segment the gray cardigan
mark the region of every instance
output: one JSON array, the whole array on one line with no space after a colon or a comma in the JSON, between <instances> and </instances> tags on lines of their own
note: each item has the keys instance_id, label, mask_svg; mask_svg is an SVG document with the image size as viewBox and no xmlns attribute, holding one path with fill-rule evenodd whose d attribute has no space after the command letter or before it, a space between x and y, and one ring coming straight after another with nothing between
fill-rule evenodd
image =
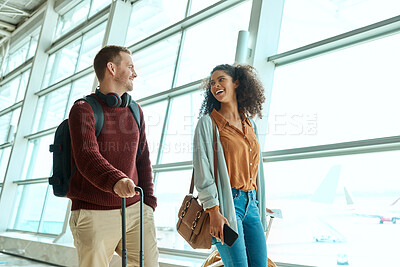
<instances>
[{"instance_id":1,"label":"gray cardigan","mask_svg":"<svg viewBox=\"0 0 400 267\"><path fill-rule=\"evenodd\" d=\"M194 173L194 181L198 194L199 199L202 204L204 209L207 209L219 205L221 213L226 217L231 227L237 232L237 225L236 216L229 177L226 164L223 149L219 137L218 128L216 132L217 140L218 174L217 188L215 184L214 173L213 135L212 122L211 116L207 115L200 118L195 130L193 147L194 147L193 157ZM259 210L262 223L265 231L267 230L266 211L265 185L262 158L260 154L260 161L258 170L257 185L257 190L256 197L259 202ZM255 123L250 119L257 136L257 129Z\"/></svg>"}]
</instances>

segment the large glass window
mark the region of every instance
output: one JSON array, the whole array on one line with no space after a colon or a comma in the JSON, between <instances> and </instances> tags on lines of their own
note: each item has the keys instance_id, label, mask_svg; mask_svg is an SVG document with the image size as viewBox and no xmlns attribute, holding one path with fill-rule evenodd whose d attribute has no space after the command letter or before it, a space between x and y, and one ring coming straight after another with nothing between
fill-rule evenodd
<instances>
[{"instance_id":1,"label":"large glass window","mask_svg":"<svg viewBox=\"0 0 400 267\"><path fill-rule=\"evenodd\" d=\"M22 185L18 187L18 192L15 203L15 207L14 212L9 228L16 230L26 231L33 232L37 232L39 225L47 189L48 185L46 184L32 184L28 185Z\"/></svg>"},{"instance_id":2,"label":"large glass window","mask_svg":"<svg viewBox=\"0 0 400 267\"><path fill-rule=\"evenodd\" d=\"M4 180L5 175L7 168L8 163L11 150L11 147L7 147L7 148L0 149L0 182L1 184ZM1 193L1 189L0 191Z\"/></svg>"},{"instance_id":3,"label":"large glass window","mask_svg":"<svg viewBox=\"0 0 400 267\"><path fill-rule=\"evenodd\" d=\"M43 208L41 219L41 223L39 227L38 232L48 234L57 234L61 233L64 223L65 216L67 209L69 200L66 198L55 197L50 186L47 187L46 203Z\"/></svg>"},{"instance_id":4,"label":"large glass window","mask_svg":"<svg viewBox=\"0 0 400 267\"><path fill-rule=\"evenodd\" d=\"M44 88L57 82L71 75L75 72L75 69L78 58L79 51L81 43L81 39L79 38L70 43L62 48L58 51L51 55L50 55L48 60L42 88Z\"/></svg>"},{"instance_id":5,"label":"large glass window","mask_svg":"<svg viewBox=\"0 0 400 267\"><path fill-rule=\"evenodd\" d=\"M59 17L56 30L55 37L57 38L64 34L70 30L84 21L87 17L87 15L89 11L90 6L90 2L89 0L85 0L83 1L82 1L67 12L63 15Z\"/></svg>"},{"instance_id":6,"label":"large glass window","mask_svg":"<svg viewBox=\"0 0 400 267\"><path fill-rule=\"evenodd\" d=\"M19 119L21 110L21 108L19 108L0 116L0 144L1 144L14 141L15 132L16 134Z\"/></svg>"},{"instance_id":7,"label":"large glass window","mask_svg":"<svg viewBox=\"0 0 400 267\"><path fill-rule=\"evenodd\" d=\"M347 261L352 266L390 266L398 260L396 246L397 238L400 234L400 227L396 224L400 218L399 199L400 185L397 181L400 174L400 168L398 162L400 155L399 151L309 159L264 163L267 182L266 188L268 200L267 206L272 209L282 209L283 219L274 219L268 241L269 254L274 261L313 266L335 266L342 261Z\"/></svg>"},{"instance_id":8,"label":"large glass window","mask_svg":"<svg viewBox=\"0 0 400 267\"><path fill-rule=\"evenodd\" d=\"M17 209L15 208L9 228L16 230L32 232L37 232L55 235L61 233L64 223L65 215L68 205L68 199L56 197L52 194L50 186L46 183L23 185L18 186L18 192L15 203L15 207L20 207Z\"/></svg>"},{"instance_id":9,"label":"large glass window","mask_svg":"<svg viewBox=\"0 0 400 267\"><path fill-rule=\"evenodd\" d=\"M42 88L49 86L91 65L93 61L94 56L98 51L102 43L105 27L105 23L84 34L83 37L78 38L69 44L65 46L50 56L48 60L47 66Z\"/></svg>"},{"instance_id":10,"label":"large glass window","mask_svg":"<svg viewBox=\"0 0 400 267\"><path fill-rule=\"evenodd\" d=\"M248 1L219 15L188 29L186 34L181 63L179 67L177 86L179 86L208 76L213 67L220 64L231 64L234 62L238 32L241 30L247 30L250 16L251 2ZM223 26L228 24L229 27Z\"/></svg>"},{"instance_id":11,"label":"large glass window","mask_svg":"<svg viewBox=\"0 0 400 267\"><path fill-rule=\"evenodd\" d=\"M7 67L6 72L9 72L13 70L18 66L22 64L27 59L27 55L29 50L30 39L28 38L24 40L21 46L12 53L9 56L8 64Z\"/></svg>"},{"instance_id":12,"label":"large glass window","mask_svg":"<svg viewBox=\"0 0 400 267\"><path fill-rule=\"evenodd\" d=\"M28 150L25 159L23 170L22 178L23 180L35 178L45 178L50 177L52 170L51 171L52 165L52 155L49 151L49 147L54 141L54 135L48 135L43 137L34 139L29 141Z\"/></svg>"},{"instance_id":13,"label":"large glass window","mask_svg":"<svg viewBox=\"0 0 400 267\"><path fill-rule=\"evenodd\" d=\"M350 0L346 1L338 0L286 0L285 3L279 45L279 52L283 52L337 35L390 18L400 14L400 2L396 0Z\"/></svg>"},{"instance_id":14,"label":"large glass window","mask_svg":"<svg viewBox=\"0 0 400 267\"><path fill-rule=\"evenodd\" d=\"M159 247L174 249L187 250L195 251L190 246L176 231L176 226L178 219L177 215L183 199L186 194L188 194L192 174L192 170L182 170L184 171L163 172L158 174L156 193L158 200L157 212L155 212L155 221L157 233L157 242ZM171 184L180 185L171 187ZM205 251L203 250L195 250L198 251Z\"/></svg>"},{"instance_id":15,"label":"large glass window","mask_svg":"<svg viewBox=\"0 0 400 267\"><path fill-rule=\"evenodd\" d=\"M133 5L133 11L131 15L130 22L126 42L129 45L137 42L176 22L180 21L184 18L187 4L187 1L179 0L141 0Z\"/></svg>"},{"instance_id":16,"label":"large glass window","mask_svg":"<svg viewBox=\"0 0 400 267\"><path fill-rule=\"evenodd\" d=\"M142 107L144 115L144 119L146 124L146 135L149 148L150 155L150 159L152 164L156 164L157 156L159 150L160 144L160 140L166 113L167 101L159 102L158 103L145 106Z\"/></svg>"},{"instance_id":17,"label":"large glass window","mask_svg":"<svg viewBox=\"0 0 400 267\"><path fill-rule=\"evenodd\" d=\"M138 77L134 81L134 85L133 96L138 99L164 91L172 88L172 83L175 67L180 38L180 33L171 37L161 41L138 52L133 54L133 60Z\"/></svg>"},{"instance_id":18,"label":"large glass window","mask_svg":"<svg viewBox=\"0 0 400 267\"><path fill-rule=\"evenodd\" d=\"M94 58L96 54L100 49L102 44L102 42L104 35L106 24L103 24L98 27L92 30L83 36L83 40L82 41L80 55L76 71L77 72L83 69L92 65L93 63Z\"/></svg>"},{"instance_id":19,"label":"large glass window","mask_svg":"<svg viewBox=\"0 0 400 267\"><path fill-rule=\"evenodd\" d=\"M37 44L39 33L39 29L35 29L32 33L25 38L18 44L12 44L9 55L3 55L5 56L2 68L3 76L12 71L33 56L36 51Z\"/></svg>"},{"instance_id":20,"label":"large glass window","mask_svg":"<svg viewBox=\"0 0 400 267\"><path fill-rule=\"evenodd\" d=\"M111 3L111 0L83 0L76 5L58 18L57 26L55 32L55 39L56 39L63 35L74 28L79 25L86 20Z\"/></svg>"},{"instance_id":21,"label":"large glass window","mask_svg":"<svg viewBox=\"0 0 400 267\"><path fill-rule=\"evenodd\" d=\"M190 13L191 15L196 13L218 2L220 0L192 0L191 8L190 9Z\"/></svg>"},{"instance_id":22,"label":"large glass window","mask_svg":"<svg viewBox=\"0 0 400 267\"><path fill-rule=\"evenodd\" d=\"M186 161L191 161L193 152L192 146L194 130L197 124L199 111L203 98L200 91L196 91L196 92L172 99L172 107L169 122L165 133L166 137L162 149L162 156L161 163L168 163Z\"/></svg>"},{"instance_id":23,"label":"large glass window","mask_svg":"<svg viewBox=\"0 0 400 267\"><path fill-rule=\"evenodd\" d=\"M65 118L66 108L71 85L69 84L41 97L40 96L35 114L34 127L32 133L36 132L56 126Z\"/></svg>"},{"instance_id":24,"label":"large glass window","mask_svg":"<svg viewBox=\"0 0 400 267\"><path fill-rule=\"evenodd\" d=\"M89 17L93 17L92 16L100 11L107 6L111 4L112 0L92 0L90 12L89 13Z\"/></svg>"},{"instance_id":25,"label":"large glass window","mask_svg":"<svg viewBox=\"0 0 400 267\"><path fill-rule=\"evenodd\" d=\"M0 110L4 110L3 109L12 105L19 101L23 100L25 93L28 79L30 70L29 70L14 78L0 87Z\"/></svg>"},{"instance_id":26,"label":"large glass window","mask_svg":"<svg viewBox=\"0 0 400 267\"><path fill-rule=\"evenodd\" d=\"M271 150L310 146L397 135L400 131L400 123L398 119L400 108L397 101L400 97L398 68L400 60L400 54L397 48L400 44L400 34L345 49L340 51L282 67L276 69L270 112L268 133L266 137L266 149ZM372 56L379 54L379 57Z\"/></svg>"}]
</instances>

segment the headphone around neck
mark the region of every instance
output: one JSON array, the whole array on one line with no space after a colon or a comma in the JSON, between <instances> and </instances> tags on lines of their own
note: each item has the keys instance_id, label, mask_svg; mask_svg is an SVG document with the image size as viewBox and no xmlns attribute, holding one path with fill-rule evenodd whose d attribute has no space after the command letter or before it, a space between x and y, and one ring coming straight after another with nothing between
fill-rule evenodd
<instances>
[{"instance_id":1,"label":"headphone around neck","mask_svg":"<svg viewBox=\"0 0 400 267\"><path fill-rule=\"evenodd\" d=\"M128 93L124 93L121 97L117 94L112 92L107 94L107 95L104 94L97 88L95 92L98 97L104 101L107 105L108 106L113 108L122 107L127 107L131 102L131 97Z\"/></svg>"}]
</instances>

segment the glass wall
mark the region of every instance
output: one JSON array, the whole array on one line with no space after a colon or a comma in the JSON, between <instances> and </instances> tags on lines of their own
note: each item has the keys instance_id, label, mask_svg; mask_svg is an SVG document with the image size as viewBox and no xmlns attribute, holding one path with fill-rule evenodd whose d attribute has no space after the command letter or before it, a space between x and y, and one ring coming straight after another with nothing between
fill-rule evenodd
<instances>
[{"instance_id":1,"label":"glass wall","mask_svg":"<svg viewBox=\"0 0 400 267\"><path fill-rule=\"evenodd\" d=\"M29 136L24 137L28 140L26 154L19 158L23 164L21 168L21 176L17 179L18 188L14 203L13 214L9 223L10 230L56 235L60 234L63 228L69 199L55 197L47 180L52 174L52 155L49 151L49 145L53 143L55 128L66 118L74 101L90 93L92 89L94 78L94 73L92 69L92 62L95 54L100 49L104 35L106 24L105 19L101 17L95 22L98 26L80 29L80 34L59 49L49 54L45 67L42 87L35 87L35 97L38 98ZM109 5L111 1L82 1L77 5L83 9L75 7L59 16L56 33L57 38L72 30L78 22L83 22L90 19L97 12ZM5 102L16 99L20 99L23 94L23 85L27 84L20 81L29 76L28 71L10 82L3 91L7 98ZM22 89L15 90L17 82ZM11 116L9 115L0 117L5 120ZM2 130L2 138L7 138Z\"/></svg>"},{"instance_id":2,"label":"glass wall","mask_svg":"<svg viewBox=\"0 0 400 267\"><path fill-rule=\"evenodd\" d=\"M398 120L399 79L396 71L400 54L397 49L400 38L398 26L394 32L384 34L384 25L396 20L400 10L398 1L382 1L373 0L355 1L296 1L285 0L279 44L279 54L271 56L271 61L277 65L275 70L265 142L264 165L267 182L268 208L281 209L283 217L274 219L268 241L269 255L274 261L311 266L331 266L344 265L355 266L396 265L398 261L394 247L397 242L395 237L400 233L398 222L400 218L398 178L400 174L398 165L400 124ZM285 61L289 53L292 59Z\"/></svg>"},{"instance_id":3,"label":"glass wall","mask_svg":"<svg viewBox=\"0 0 400 267\"><path fill-rule=\"evenodd\" d=\"M9 48L9 53L5 56L3 64L1 68L2 72L3 77L15 69L34 56L36 51L39 33L39 29L35 29L21 41L16 45Z\"/></svg>"},{"instance_id":4,"label":"glass wall","mask_svg":"<svg viewBox=\"0 0 400 267\"><path fill-rule=\"evenodd\" d=\"M285 0L285 3L279 43L279 52L284 52L344 33L397 16L400 14L400 2L393 0L384 0L380 1L374 0L351 0L347 1L335 0Z\"/></svg>"}]
</instances>

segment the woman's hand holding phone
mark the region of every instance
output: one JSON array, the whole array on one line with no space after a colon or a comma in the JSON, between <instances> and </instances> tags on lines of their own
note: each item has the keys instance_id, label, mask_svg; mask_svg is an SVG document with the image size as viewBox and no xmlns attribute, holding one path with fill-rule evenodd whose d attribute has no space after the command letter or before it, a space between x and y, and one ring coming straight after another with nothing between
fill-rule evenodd
<instances>
[{"instance_id":1,"label":"woman's hand holding phone","mask_svg":"<svg viewBox=\"0 0 400 267\"><path fill-rule=\"evenodd\" d=\"M221 242L223 245L224 243L224 235L223 228L225 224L229 224L226 218L220 213L219 209L217 209L208 212L210 216L210 234L214 237L222 241Z\"/></svg>"}]
</instances>

